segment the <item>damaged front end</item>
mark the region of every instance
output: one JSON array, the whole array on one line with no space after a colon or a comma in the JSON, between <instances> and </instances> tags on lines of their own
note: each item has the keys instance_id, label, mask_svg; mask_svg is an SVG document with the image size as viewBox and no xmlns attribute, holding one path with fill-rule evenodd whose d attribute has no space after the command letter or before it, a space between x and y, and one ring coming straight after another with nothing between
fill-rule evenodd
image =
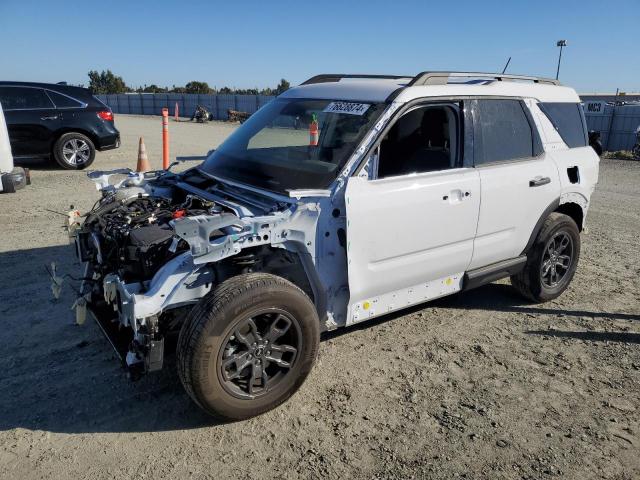
<instances>
[{"instance_id":1,"label":"damaged front end","mask_svg":"<svg viewBox=\"0 0 640 480\"><path fill-rule=\"evenodd\" d=\"M85 266L79 301L93 316L134 378L143 373L161 369L165 351L174 347L179 330L191 308L220 282L236 274L277 268L291 277L300 276L300 262L293 252L298 248L303 256L309 253L303 247L313 243L318 210L313 203L302 203L286 197L269 197L224 184L193 169L181 174L162 171L144 174L127 171L97 172L90 174L102 196L95 206L73 230L77 255ZM115 174L126 175L125 179L114 185L109 184L109 177ZM305 285L305 278L292 278Z\"/></svg>"}]
</instances>

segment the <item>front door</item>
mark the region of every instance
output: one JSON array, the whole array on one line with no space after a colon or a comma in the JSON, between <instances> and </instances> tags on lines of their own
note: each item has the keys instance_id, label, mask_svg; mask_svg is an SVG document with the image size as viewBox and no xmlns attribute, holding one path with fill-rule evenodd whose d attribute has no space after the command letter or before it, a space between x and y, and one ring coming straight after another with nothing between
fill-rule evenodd
<instances>
[{"instance_id":1,"label":"front door","mask_svg":"<svg viewBox=\"0 0 640 480\"><path fill-rule=\"evenodd\" d=\"M351 177L345 195L347 218L347 250L350 297L347 324L363 320L454 292L461 288L462 276L471 260L480 204L480 182L478 169L461 167L460 109L453 105L432 105L408 112L399 119L382 142L378 162L378 178Z\"/></svg>"}]
</instances>

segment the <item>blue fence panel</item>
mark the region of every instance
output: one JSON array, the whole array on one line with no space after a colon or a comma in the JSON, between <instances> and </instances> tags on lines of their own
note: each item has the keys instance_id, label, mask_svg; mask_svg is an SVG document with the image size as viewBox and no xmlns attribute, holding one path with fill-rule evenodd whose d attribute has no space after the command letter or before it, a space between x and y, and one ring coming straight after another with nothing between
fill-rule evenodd
<instances>
[{"instance_id":1,"label":"blue fence panel","mask_svg":"<svg viewBox=\"0 0 640 480\"><path fill-rule=\"evenodd\" d=\"M254 95L236 95L236 106L235 110L251 113L255 113L258 108L258 96Z\"/></svg>"},{"instance_id":2,"label":"blue fence panel","mask_svg":"<svg viewBox=\"0 0 640 480\"><path fill-rule=\"evenodd\" d=\"M631 150L636 141L636 136L635 132L640 124L640 105L624 105L620 106L606 105L604 113L600 115L586 114L587 125L589 130L597 131L601 133L601 140L605 149L610 151L625 150Z\"/></svg>"},{"instance_id":3,"label":"blue fence panel","mask_svg":"<svg viewBox=\"0 0 640 480\"><path fill-rule=\"evenodd\" d=\"M235 95L217 95L216 115L216 119L221 120L228 120L228 109L235 109Z\"/></svg>"},{"instance_id":4,"label":"blue fence panel","mask_svg":"<svg viewBox=\"0 0 640 480\"><path fill-rule=\"evenodd\" d=\"M179 113L180 117L191 117L198 105L203 105L212 113L214 118L218 120L228 120L228 109L251 113L255 113L260 108L276 97L264 95L223 95L170 93L166 94L143 94L133 93L131 94L96 95L100 100L111 108L114 113L121 114L154 115L161 115L162 108L168 108L171 116L175 114L175 105L178 104Z\"/></svg>"},{"instance_id":5,"label":"blue fence panel","mask_svg":"<svg viewBox=\"0 0 640 480\"><path fill-rule=\"evenodd\" d=\"M262 95L258 95L258 104L259 108L260 108L268 103L275 98L274 96Z\"/></svg>"}]
</instances>

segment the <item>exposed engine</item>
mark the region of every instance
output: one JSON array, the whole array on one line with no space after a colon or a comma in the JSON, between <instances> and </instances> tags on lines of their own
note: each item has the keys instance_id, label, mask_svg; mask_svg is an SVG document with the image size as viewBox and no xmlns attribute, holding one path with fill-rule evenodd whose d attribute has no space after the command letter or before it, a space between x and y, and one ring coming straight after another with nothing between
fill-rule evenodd
<instances>
[{"instance_id":1,"label":"exposed engine","mask_svg":"<svg viewBox=\"0 0 640 480\"><path fill-rule=\"evenodd\" d=\"M213 203L188 194L180 204L161 197L151 197L141 191L128 197L123 189L103 199L90 213L84 223L82 230L78 232L78 245L80 258L91 263L94 271L101 274L116 273L122 280L129 282L149 280L159 268L176 255L190 248L186 242L175 237L170 222L179 218L202 214L213 213L216 209Z\"/></svg>"},{"instance_id":2,"label":"exposed engine","mask_svg":"<svg viewBox=\"0 0 640 480\"><path fill-rule=\"evenodd\" d=\"M108 176L125 172L95 172L92 178L103 195L81 222L79 211L70 212L70 233L75 239L77 253L85 268L76 304L90 311L133 377L162 368L165 347L173 351L180 328L194 305L211 292L214 286L236 275L257 272L267 272L295 282L313 299L313 292L298 256L287 249L274 247L289 241L289 231L283 226L291 214L290 202L280 202L226 185L195 172L140 174L126 171L127 178L116 185L108 184ZM314 221L317 210L301 210L299 222ZM303 236L301 243L312 243ZM292 230L294 240L300 232Z\"/></svg>"}]
</instances>

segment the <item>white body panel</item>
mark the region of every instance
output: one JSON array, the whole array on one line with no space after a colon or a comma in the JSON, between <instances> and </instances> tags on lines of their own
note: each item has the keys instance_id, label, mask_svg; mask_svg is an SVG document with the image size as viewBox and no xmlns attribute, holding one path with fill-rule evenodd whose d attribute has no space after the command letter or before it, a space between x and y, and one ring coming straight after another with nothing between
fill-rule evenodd
<instances>
[{"instance_id":1,"label":"white body panel","mask_svg":"<svg viewBox=\"0 0 640 480\"><path fill-rule=\"evenodd\" d=\"M14 166L11 148L9 140L5 117L4 116L1 104L0 105L0 173L8 173L13 170ZM0 191L2 188L1 183L0 185Z\"/></svg>"},{"instance_id":2,"label":"white body panel","mask_svg":"<svg viewBox=\"0 0 640 480\"><path fill-rule=\"evenodd\" d=\"M529 106L542 140L545 149L556 164L558 169L560 185L559 195L561 204L569 202L576 203L582 207L585 220L588 209L591 195L595 189L599 175L599 157L592 148L588 146L577 148L568 148L549 120L539 108L535 102L531 102ZM578 183L572 183L567 173L567 168L578 167Z\"/></svg>"},{"instance_id":3,"label":"white body panel","mask_svg":"<svg viewBox=\"0 0 640 480\"><path fill-rule=\"evenodd\" d=\"M557 167L549 154L545 153L539 157L531 159L497 163L478 167L481 186L481 205L474 251L470 269L486 266L496 262L516 257L522 254L538 220L550 204L559 198L560 185ZM530 186L530 180L548 178L551 182L540 186Z\"/></svg>"},{"instance_id":4,"label":"white body panel","mask_svg":"<svg viewBox=\"0 0 640 480\"><path fill-rule=\"evenodd\" d=\"M577 203L582 207L585 217L590 202L590 198L598 181L599 175L599 158L592 148L586 147L566 149L561 151L555 151L550 154L557 164L560 174L560 192L561 204L570 201ZM572 167L578 167L578 183L572 183L567 174L567 169Z\"/></svg>"},{"instance_id":5,"label":"white body panel","mask_svg":"<svg viewBox=\"0 0 640 480\"><path fill-rule=\"evenodd\" d=\"M358 177L350 178L346 189L348 271L350 291L350 306L347 324L362 318L352 318L358 304L380 302L375 315L412 304L410 296L394 304L393 297L435 281L430 290L414 296L413 304L445 294L438 288L432 288L444 281L449 293L456 291L463 272L468 268L471 258L480 202L480 189L479 172L471 167L375 180ZM390 298L376 298L385 294L391 294ZM450 278L457 274L457 279Z\"/></svg>"}]
</instances>

